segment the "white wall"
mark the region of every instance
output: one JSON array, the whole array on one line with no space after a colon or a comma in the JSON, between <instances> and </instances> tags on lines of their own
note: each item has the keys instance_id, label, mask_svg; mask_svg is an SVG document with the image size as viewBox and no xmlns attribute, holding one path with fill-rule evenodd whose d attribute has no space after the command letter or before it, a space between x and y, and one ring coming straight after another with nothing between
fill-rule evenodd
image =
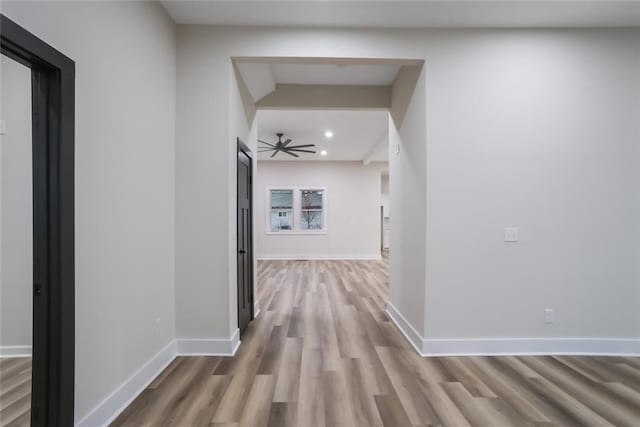
<instances>
[{"instance_id":1,"label":"white wall","mask_svg":"<svg viewBox=\"0 0 640 427\"><path fill-rule=\"evenodd\" d=\"M45 40L76 62L76 401L76 421L80 421L174 338L175 309L174 300L174 200L176 42L174 25L159 4L150 2L58 3L2 2L2 13Z\"/></svg>"},{"instance_id":2,"label":"white wall","mask_svg":"<svg viewBox=\"0 0 640 427\"><path fill-rule=\"evenodd\" d=\"M383 207L383 212L384 216L390 216L389 196L390 198L390 177L387 172L381 176L381 204Z\"/></svg>"},{"instance_id":3,"label":"white wall","mask_svg":"<svg viewBox=\"0 0 640 427\"><path fill-rule=\"evenodd\" d=\"M248 94L236 72L229 57L219 60L214 56L200 54L209 43L203 39L204 44L186 45L178 49L177 94L176 191L176 334L179 339L228 340L237 329L236 260L236 183L237 137L245 142L253 152L257 151L257 133L252 105L247 105ZM208 79L210 71L220 78ZM211 135L213 129L221 130L219 134ZM204 128L200 125L205 122L210 124ZM200 66L190 66L200 62Z\"/></svg>"},{"instance_id":4,"label":"white wall","mask_svg":"<svg viewBox=\"0 0 640 427\"><path fill-rule=\"evenodd\" d=\"M425 290L412 296L424 299L424 315L410 321L427 338L544 337L640 337L638 250L640 231L638 194L639 168L640 31L636 29L599 30L353 30L234 28L183 26L178 29L179 80L178 122L186 123L177 134L178 156L189 165L193 186L178 187L181 202L187 206L200 205L205 189L207 198L224 204L236 182L229 177L216 180L228 161L217 149L230 143L227 118L230 56L288 56L417 58L426 60L424 71L425 113L420 119L426 127L426 156L416 174L425 176L426 204L426 279L412 273L404 279ZM211 264L223 263L228 269L230 251L224 221L213 221L215 207L188 226L217 238L207 240L208 263L194 263L188 275L192 282L207 281L208 295L220 295L209 307L211 313L228 312L228 274L215 274ZM522 241L517 244L503 244L503 227L520 226ZM191 319L211 333L230 329L213 321L211 316ZM542 324L542 309L556 309L556 324ZM178 240L187 245L202 238L178 231ZM393 173L391 197L404 197L395 191ZM396 235L398 211L392 207ZM194 292L190 297L194 305L201 296ZM230 216L228 204L221 212Z\"/></svg>"},{"instance_id":5,"label":"white wall","mask_svg":"<svg viewBox=\"0 0 640 427\"><path fill-rule=\"evenodd\" d=\"M383 233L382 241L384 249L389 249L390 245L390 235L391 231L390 218L390 176L387 174L383 174L381 178L381 205L383 208L383 217L388 219L384 220L383 229Z\"/></svg>"},{"instance_id":6,"label":"white wall","mask_svg":"<svg viewBox=\"0 0 640 427\"><path fill-rule=\"evenodd\" d=\"M380 259L380 227L381 165L374 163L365 166L360 162L307 162L261 161L258 165L257 176L254 181L255 201L255 242L259 259ZM268 187L288 187L326 187L326 234L310 235L287 235L267 234L268 198L267 191Z\"/></svg>"},{"instance_id":7,"label":"white wall","mask_svg":"<svg viewBox=\"0 0 640 427\"><path fill-rule=\"evenodd\" d=\"M640 32L632 31L570 31L497 33L474 39L454 35L433 53L440 59L427 64L427 279L425 332L431 337L640 337L639 278L635 256L639 247L640 139L637 127L640 120ZM521 243L504 244L503 227L520 227ZM555 309L556 324L543 324L544 308Z\"/></svg>"},{"instance_id":8,"label":"white wall","mask_svg":"<svg viewBox=\"0 0 640 427\"><path fill-rule=\"evenodd\" d=\"M32 342L33 228L32 213L32 168L31 71L26 67L2 55L0 59L0 119L5 121L6 134L0 136L0 310L0 355L17 354L30 354Z\"/></svg>"},{"instance_id":9,"label":"white wall","mask_svg":"<svg viewBox=\"0 0 640 427\"><path fill-rule=\"evenodd\" d=\"M393 177L390 183L390 205L395 217L392 223L394 230L391 236L389 301L391 312L397 312L409 322L420 335L424 335L425 301L426 259L426 189L427 185L425 165L426 161L425 84L425 75L424 66L403 67L392 85L392 106L390 110L389 127L390 137L389 141L390 173Z\"/></svg>"}]
</instances>

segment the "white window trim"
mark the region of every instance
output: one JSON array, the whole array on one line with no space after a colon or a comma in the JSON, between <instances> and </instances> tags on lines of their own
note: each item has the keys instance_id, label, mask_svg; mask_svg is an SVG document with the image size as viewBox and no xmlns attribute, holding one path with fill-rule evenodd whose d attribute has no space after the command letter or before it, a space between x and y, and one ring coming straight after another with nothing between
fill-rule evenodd
<instances>
[{"instance_id":1,"label":"white window trim","mask_svg":"<svg viewBox=\"0 0 640 427\"><path fill-rule=\"evenodd\" d=\"M327 186L270 186L266 188L266 213L265 234L270 235L326 235L328 232L328 207ZM271 231L271 190L293 190L293 230ZM301 209L301 190L314 190L323 192L323 230L302 230L300 226Z\"/></svg>"}]
</instances>

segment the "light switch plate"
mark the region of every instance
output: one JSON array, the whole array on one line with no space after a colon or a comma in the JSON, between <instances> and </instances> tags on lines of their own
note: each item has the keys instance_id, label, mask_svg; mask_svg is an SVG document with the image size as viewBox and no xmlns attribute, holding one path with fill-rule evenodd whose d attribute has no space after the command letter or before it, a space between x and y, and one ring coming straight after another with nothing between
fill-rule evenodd
<instances>
[{"instance_id":1,"label":"light switch plate","mask_svg":"<svg viewBox=\"0 0 640 427\"><path fill-rule=\"evenodd\" d=\"M544 312L544 322L548 324L554 323L554 314L553 309L545 309Z\"/></svg>"},{"instance_id":2,"label":"light switch plate","mask_svg":"<svg viewBox=\"0 0 640 427\"><path fill-rule=\"evenodd\" d=\"M504 241L507 242L518 242L519 240L519 229L517 228L505 228L504 231Z\"/></svg>"}]
</instances>

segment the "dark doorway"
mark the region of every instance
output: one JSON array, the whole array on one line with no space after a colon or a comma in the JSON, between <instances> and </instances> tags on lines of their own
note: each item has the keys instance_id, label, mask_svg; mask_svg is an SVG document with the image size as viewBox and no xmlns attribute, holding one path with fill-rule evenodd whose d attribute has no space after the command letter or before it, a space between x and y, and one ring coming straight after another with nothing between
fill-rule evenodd
<instances>
[{"instance_id":1,"label":"dark doorway","mask_svg":"<svg viewBox=\"0 0 640 427\"><path fill-rule=\"evenodd\" d=\"M252 160L251 151L239 138L237 144L237 274L238 324L241 337L244 333L253 317L253 247L252 224Z\"/></svg>"},{"instance_id":2,"label":"dark doorway","mask_svg":"<svg viewBox=\"0 0 640 427\"><path fill-rule=\"evenodd\" d=\"M0 15L0 46L2 54L28 67L31 71L32 102L33 238L33 327L31 417L31 426L70 426L74 424L74 355L75 351L74 248L74 112L75 66L74 62L6 17Z\"/></svg>"}]
</instances>

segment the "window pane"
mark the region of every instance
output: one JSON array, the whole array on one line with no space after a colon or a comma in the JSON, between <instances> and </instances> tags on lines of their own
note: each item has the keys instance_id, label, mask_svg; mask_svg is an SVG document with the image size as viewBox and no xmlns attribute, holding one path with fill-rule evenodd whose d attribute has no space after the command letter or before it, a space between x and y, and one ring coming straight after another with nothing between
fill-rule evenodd
<instances>
[{"instance_id":1,"label":"window pane","mask_svg":"<svg viewBox=\"0 0 640 427\"><path fill-rule=\"evenodd\" d=\"M302 230L323 230L323 212L320 210L302 210L301 215L300 226Z\"/></svg>"},{"instance_id":2,"label":"window pane","mask_svg":"<svg viewBox=\"0 0 640 427\"><path fill-rule=\"evenodd\" d=\"M293 190L271 190L271 205L272 209L278 208L281 209L292 209L293 205Z\"/></svg>"},{"instance_id":3,"label":"window pane","mask_svg":"<svg viewBox=\"0 0 640 427\"><path fill-rule=\"evenodd\" d=\"M276 232L282 230L291 230L293 227L293 190L271 190L270 194L271 198L270 204L271 208L270 219L271 231Z\"/></svg>"},{"instance_id":4,"label":"window pane","mask_svg":"<svg viewBox=\"0 0 640 427\"><path fill-rule=\"evenodd\" d=\"M301 190L301 209L307 210L310 209L323 209L323 191L317 190Z\"/></svg>"},{"instance_id":5,"label":"window pane","mask_svg":"<svg viewBox=\"0 0 640 427\"><path fill-rule=\"evenodd\" d=\"M319 190L301 190L301 207L300 228L303 230L323 230L323 214L324 202L323 198L324 196L323 191Z\"/></svg>"}]
</instances>

